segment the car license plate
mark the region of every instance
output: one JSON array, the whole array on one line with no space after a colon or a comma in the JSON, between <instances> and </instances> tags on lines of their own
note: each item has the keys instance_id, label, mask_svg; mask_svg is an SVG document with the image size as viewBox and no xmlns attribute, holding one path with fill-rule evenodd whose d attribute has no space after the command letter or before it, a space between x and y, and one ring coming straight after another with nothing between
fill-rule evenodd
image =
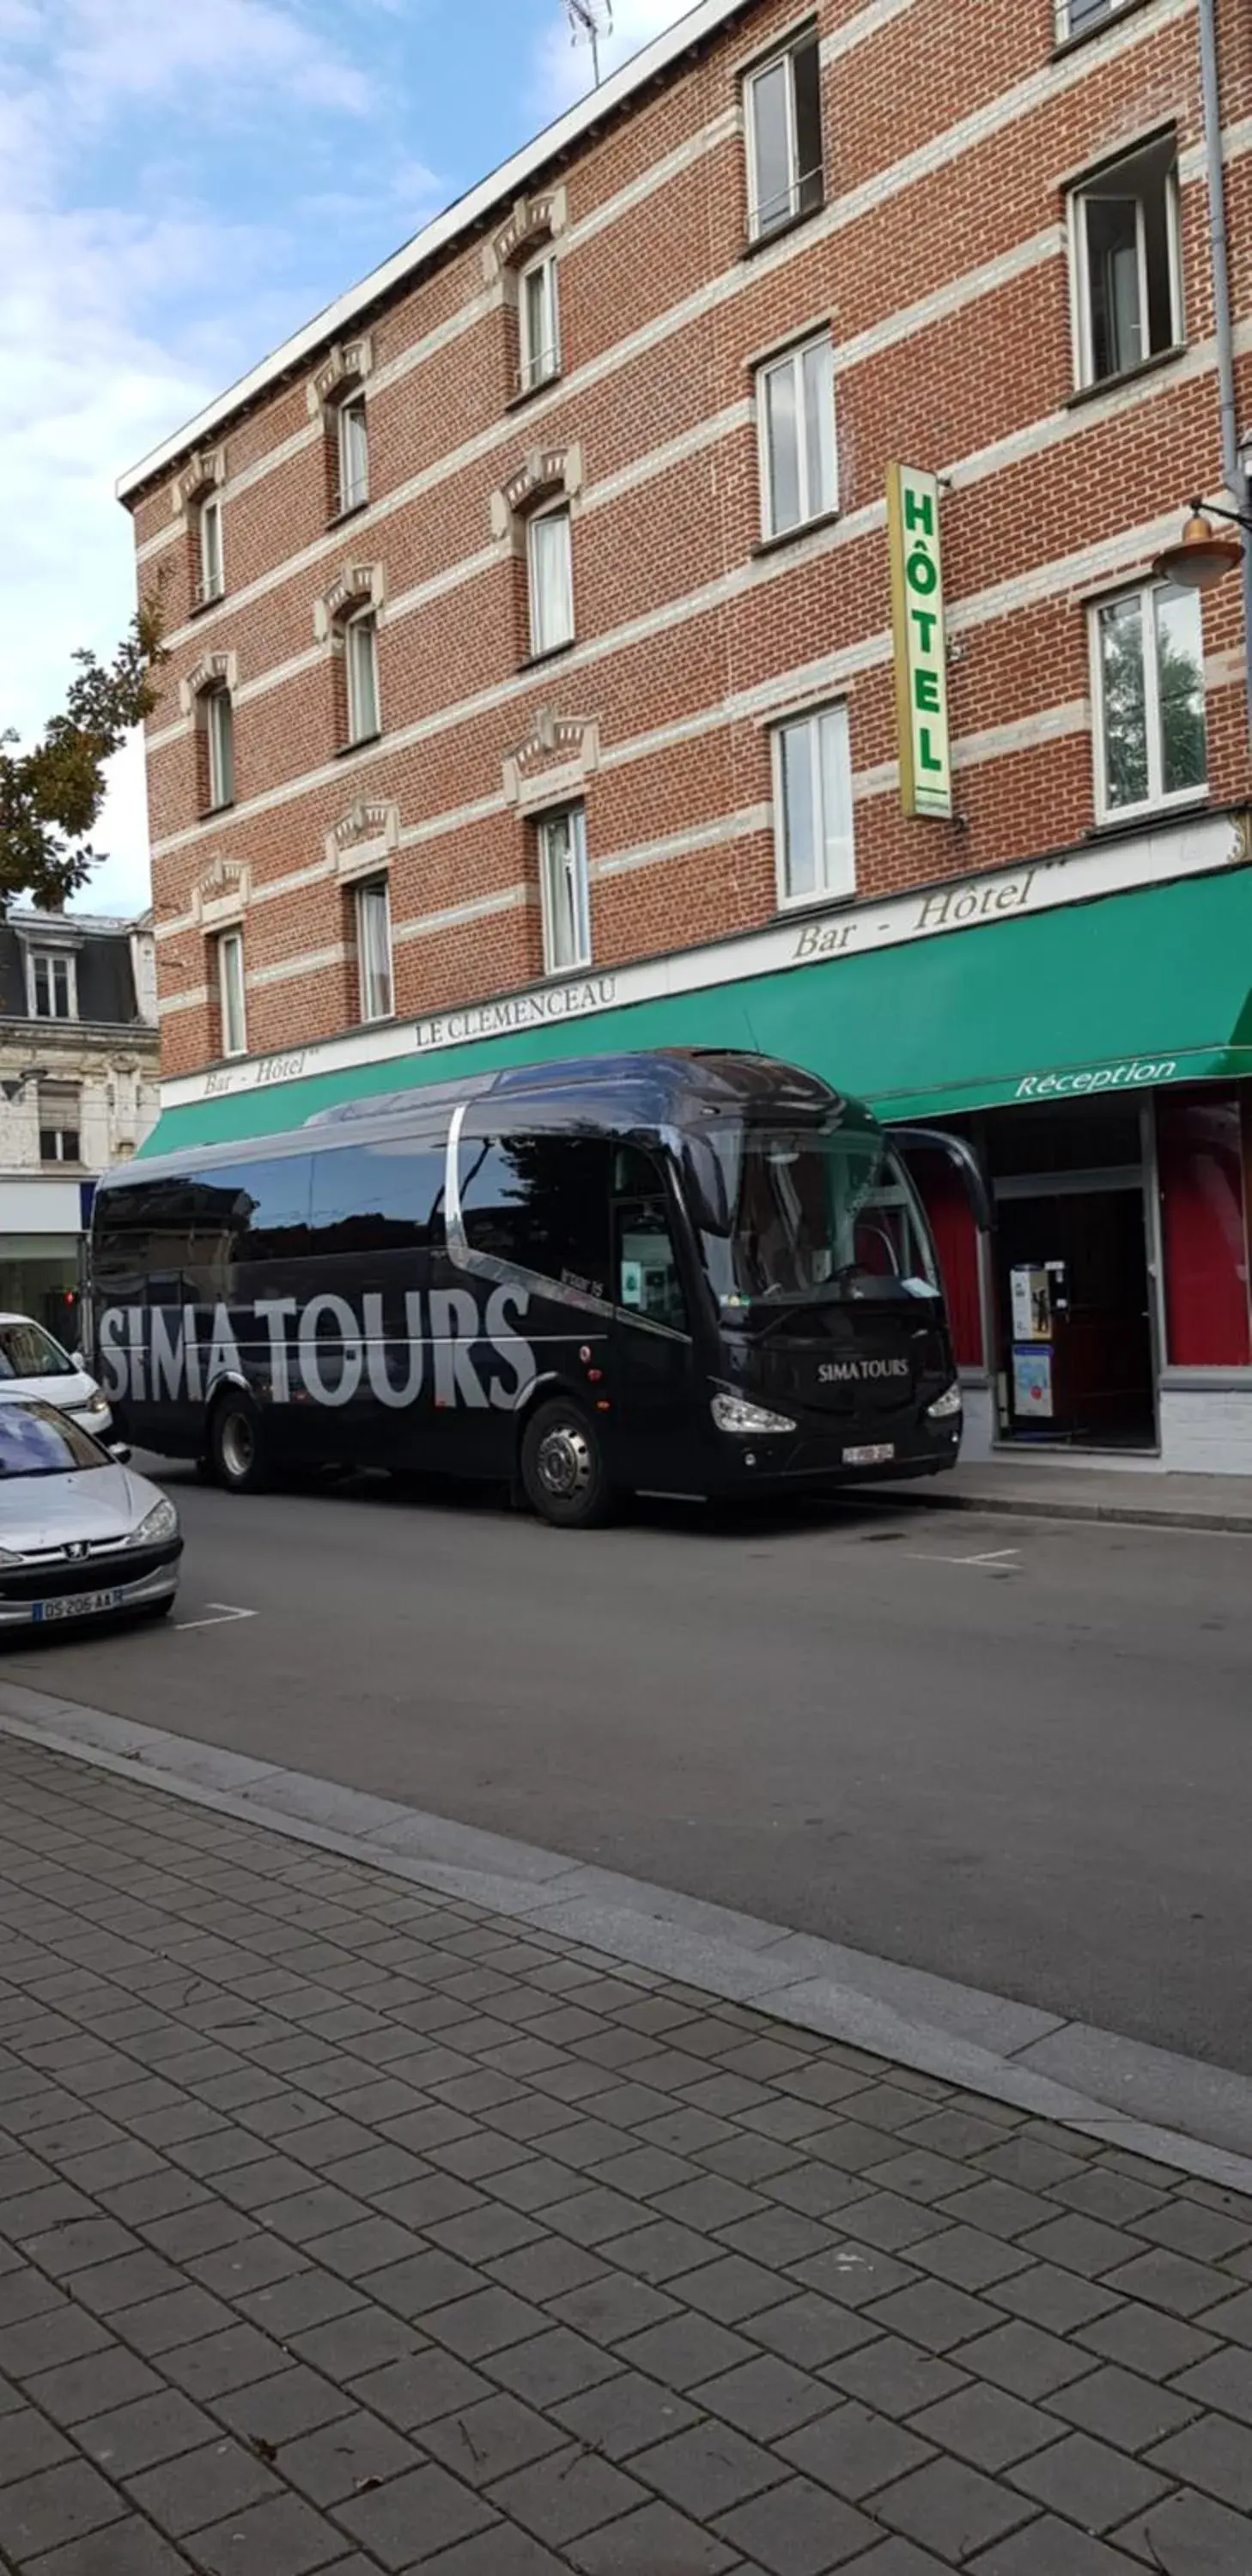
<instances>
[{"instance_id":1,"label":"car license plate","mask_svg":"<svg viewBox=\"0 0 1252 2576\"><path fill-rule=\"evenodd\" d=\"M895 1445L890 1443L845 1448L842 1453L842 1462L850 1466L871 1466L889 1462L895 1457Z\"/></svg>"},{"instance_id":2,"label":"car license plate","mask_svg":"<svg viewBox=\"0 0 1252 2576\"><path fill-rule=\"evenodd\" d=\"M35 1623L46 1623L104 1612L116 1608L122 1603L124 1596L119 1588L67 1596L32 1605L32 1618Z\"/></svg>"}]
</instances>

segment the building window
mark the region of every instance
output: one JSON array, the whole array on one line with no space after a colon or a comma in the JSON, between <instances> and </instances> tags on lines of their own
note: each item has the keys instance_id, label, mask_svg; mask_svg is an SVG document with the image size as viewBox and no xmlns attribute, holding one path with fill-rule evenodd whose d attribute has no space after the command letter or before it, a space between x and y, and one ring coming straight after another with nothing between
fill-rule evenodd
<instances>
[{"instance_id":1,"label":"building window","mask_svg":"<svg viewBox=\"0 0 1252 2576\"><path fill-rule=\"evenodd\" d=\"M336 482L334 498L335 515L343 515L360 507L369 499L368 435L365 397L363 391L355 391L338 404L336 418Z\"/></svg>"},{"instance_id":2,"label":"building window","mask_svg":"<svg viewBox=\"0 0 1252 2576\"><path fill-rule=\"evenodd\" d=\"M588 880L584 807L576 806L542 819L538 827L545 972L553 975L590 963L591 951Z\"/></svg>"},{"instance_id":3,"label":"building window","mask_svg":"<svg viewBox=\"0 0 1252 2576\"><path fill-rule=\"evenodd\" d=\"M530 645L532 655L538 657L572 642L574 635L571 524L567 506L536 513L527 523L527 551Z\"/></svg>"},{"instance_id":4,"label":"building window","mask_svg":"<svg viewBox=\"0 0 1252 2576\"><path fill-rule=\"evenodd\" d=\"M1093 31L1116 15L1129 4L1129 0L1056 0L1056 41L1061 43Z\"/></svg>"},{"instance_id":5,"label":"building window","mask_svg":"<svg viewBox=\"0 0 1252 2576\"><path fill-rule=\"evenodd\" d=\"M390 1018L394 1009L388 884L385 878L360 883L355 892L356 927L359 968L360 1017L364 1023Z\"/></svg>"},{"instance_id":6,"label":"building window","mask_svg":"<svg viewBox=\"0 0 1252 2576\"><path fill-rule=\"evenodd\" d=\"M527 267L518 279L519 389L524 393L557 376L560 370L559 319L556 257L550 250Z\"/></svg>"},{"instance_id":7,"label":"building window","mask_svg":"<svg viewBox=\"0 0 1252 2576\"><path fill-rule=\"evenodd\" d=\"M1208 780L1201 610L1199 595L1167 584L1151 584L1099 604L1092 612L1092 676L1095 719L1096 799L1098 818L1105 821L1196 796Z\"/></svg>"},{"instance_id":8,"label":"building window","mask_svg":"<svg viewBox=\"0 0 1252 2576\"><path fill-rule=\"evenodd\" d=\"M28 1005L31 1017L52 1020L72 1020L78 1017L75 959L72 954L55 951L28 951L27 962Z\"/></svg>"},{"instance_id":9,"label":"building window","mask_svg":"<svg viewBox=\"0 0 1252 2576\"><path fill-rule=\"evenodd\" d=\"M853 893L855 884L849 729L846 706L836 705L778 726L774 735L776 840L779 902L784 905Z\"/></svg>"},{"instance_id":10,"label":"building window","mask_svg":"<svg viewBox=\"0 0 1252 2576\"><path fill-rule=\"evenodd\" d=\"M222 686L205 693L204 724L207 766L207 809L213 811L232 805L235 793L233 724L233 709L229 688Z\"/></svg>"},{"instance_id":11,"label":"building window","mask_svg":"<svg viewBox=\"0 0 1252 2576\"><path fill-rule=\"evenodd\" d=\"M222 1054L227 1057L241 1056L247 1051L243 933L239 930L231 930L218 935L217 944L218 987Z\"/></svg>"},{"instance_id":12,"label":"building window","mask_svg":"<svg viewBox=\"0 0 1252 2576\"><path fill-rule=\"evenodd\" d=\"M826 335L760 368L757 380L757 396L763 537L777 536L836 508L838 498L834 426L833 352Z\"/></svg>"},{"instance_id":13,"label":"building window","mask_svg":"<svg viewBox=\"0 0 1252 2576\"><path fill-rule=\"evenodd\" d=\"M823 166L818 36L815 30L749 76L744 87L748 157L748 218L750 238L759 239L797 216L817 209L823 201Z\"/></svg>"},{"instance_id":14,"label":"building window","mask_svg":"<svg viewBox=\"0 0 1252 2576\"><path fill-rule=\"evenodd\" d=\"M201 503L199 511L199 560L197 590L198 604L206 604L221 598L224 593L223 512L221 498L212 492Z\"/></svg>"},{"instance_id":15,"label":"building window","mask_svg":"<svg viewBox=\"0 0 1252 2576\"><path fill-rule=\"evenodd\" d=\"M1196 1089L1163 1088L1156 1096L1155 1113L1162 1238L1167 1360L1176 1367L1247 1366L1252 1355L1249 1310L1249 1257L1245 1173L1252 1170L1239 1092L1208 1083Z\"/></svg>"},{"instance_id":16,"label":"building window","mask_svg":"<svg viewBox=\"0 0 1252 2576\"><path fill-rule=\"evenodd\" d=\"M78 1085L55 1083L38 1085L39 1146L41 1163L76 1163L80 1162L81 1093Z\"/></svg>"},{"instance_id":17,"label":"building window","mask_svg":"<svg viewBox=\"0 0 1252 2576\"><path fill-rule=\"evenodd\" d=\"M1075 377L1080 388L1107 382L1180 345L1182 338L1176 140L1166 135L1080 184L1070 196L1071 264L1075 327Z\"/></svg>"},{"instance_id":18,"label":"building window","mask_svg":"<svg viewBox=\"0 0 1252 2576\"><path fill-rule=\"evenodd\" d=\"M348 740L353 745L370 741L381 732L376 612L370 607L347 619L344 631Z\"/></svg>"}]
</instances>

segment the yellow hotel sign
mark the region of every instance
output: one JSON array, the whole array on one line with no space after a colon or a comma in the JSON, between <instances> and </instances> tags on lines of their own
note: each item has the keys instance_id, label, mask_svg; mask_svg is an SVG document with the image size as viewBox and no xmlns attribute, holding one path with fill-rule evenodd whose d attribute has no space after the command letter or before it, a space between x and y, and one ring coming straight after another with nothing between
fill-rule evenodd
<instances>
[{"instance_id":1,"label":"yellow hotel sign","mask_svg":"<svg viewBox=\"0 0 1252 2576\"><path fill-rule=\"evenodd\" d=\"M916 468L893 464L888 468L887 511L902 810L906 815L951 818L953 812L938 479Z\"/></svg>"}]
</instances>

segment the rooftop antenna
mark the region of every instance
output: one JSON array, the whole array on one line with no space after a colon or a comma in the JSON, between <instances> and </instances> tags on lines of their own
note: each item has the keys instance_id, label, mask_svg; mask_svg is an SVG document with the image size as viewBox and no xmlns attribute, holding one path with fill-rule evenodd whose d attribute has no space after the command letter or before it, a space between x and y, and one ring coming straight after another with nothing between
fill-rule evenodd
<instances>
[{"instance_id":1,"label":"rooftop antenna","mask_svg":"<svg viewBox=\"0 0 1252 2576\"><path fill-rule=\"evenodd\" d=\"M564 0L571 27L571 40L575 45L589 41L592 55L593 86L598 87L600 83L599 49L601 37L612 31L612 0Z\"/></svg>"}]
</instances>

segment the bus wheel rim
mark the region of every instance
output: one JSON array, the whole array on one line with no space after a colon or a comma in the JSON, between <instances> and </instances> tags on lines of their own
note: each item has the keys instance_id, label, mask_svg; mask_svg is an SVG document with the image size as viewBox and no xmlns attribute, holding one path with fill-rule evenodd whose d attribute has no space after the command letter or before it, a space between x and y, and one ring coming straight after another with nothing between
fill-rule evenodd
<instances>
[{"instance_id":1,"label":"bus wheel rim","mask_svg":"<svg viewBox=\"0 0 1252 2576\"><path fill-rule=\"evenodd\" d=\"M242 1414L231 1410L222 1424L221 1449L223 1463L231 1476L239 1477L247 1473L253 1462L255 1446L251 1426Z\"/></svg>"},{"instance_id":2,"label":"bus wheel rim","mask_svg":"<svg viewBox=\"0 0 1252 2576\"><path fill-rule=\"evenodd\" d=\"M590 1442L582 1430L571 1424L562 1424L549 1430L540 1442L537 1455L538 1475L546 1493L553 1499L567 1501L579 1499L588 1491L593 1481L593 1462Z\"/></svg>"}]
</instances>

